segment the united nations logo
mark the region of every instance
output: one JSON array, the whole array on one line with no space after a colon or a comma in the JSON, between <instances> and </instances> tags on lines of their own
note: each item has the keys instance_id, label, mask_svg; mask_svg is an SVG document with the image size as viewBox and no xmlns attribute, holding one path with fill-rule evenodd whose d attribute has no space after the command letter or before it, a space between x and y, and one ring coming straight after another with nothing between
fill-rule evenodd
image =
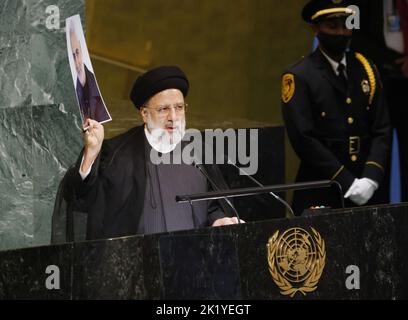
<instances>
[{"instance_id":1,"label":"united nations logo","mask_svg":"<svg viewBox=\"0 0 408 320\"><path fill-rule=\"evenodd\" d=\"M325 247L325 243L318 232L311 227L313 237L305 230L301 228L291 228L279 236L279 229L269 240L267 245L269 270L274 281L281 291L281 295L288 295L292 298L298 291L305 295L317 289L317 285L325 266L325 260L326 256Z\"/></svg>"},{"instance_id":2,"label":"united nations logo","mask_svg":"<svg viewBox=\"0 0 408 320\"><path fill-rule=\"evenodd\" d=\"M370 86L368 80L363 80L361 83L362 90L367 96L370 92Z\"/></svg>"}]
</instances>

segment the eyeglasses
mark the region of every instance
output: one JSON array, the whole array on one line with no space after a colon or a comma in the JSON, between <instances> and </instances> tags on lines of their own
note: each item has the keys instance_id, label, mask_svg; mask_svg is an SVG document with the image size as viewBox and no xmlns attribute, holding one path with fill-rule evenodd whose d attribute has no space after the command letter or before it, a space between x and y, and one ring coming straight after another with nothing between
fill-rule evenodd
<instances>
[{"instance_id":1,"label":"eyeglasses","mask_svg":"<svg viewBox=\"0 0 408 320\"><path fill-rule=\"evenodd\" d=\"M170 105L159 106L155 108L154 107L150 107L144 106L144 108L154 110L156 111L158 115L163 117L168 116L172 108L175 112L177 114L184 114L186 109L188 106L188 104L184 103L179 103L181 104L176 104L172 106Z\"/></svg>"}]
</instances>

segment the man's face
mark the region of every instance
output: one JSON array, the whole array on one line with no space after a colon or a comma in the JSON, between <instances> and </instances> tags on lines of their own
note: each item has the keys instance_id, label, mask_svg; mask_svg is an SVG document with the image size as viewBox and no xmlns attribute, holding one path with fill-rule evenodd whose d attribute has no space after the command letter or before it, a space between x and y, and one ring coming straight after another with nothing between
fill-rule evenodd
<instances>
[{"instance_id":1,"label":"man's face","mask_svg":"<svg viewBox=\"0 0 408 320\"><path fill-rule=\"evenodd\" d=\"M352 30L347 29L345 17L339 17L333 18L326 19L312 26L316 36L319 40L319 47L327 54L333 59L340 61L343 57L350 45L352 34Z\"/></svg>"},{"instance_id":2,"label":"man's face","mask_svg":"<svg viewBox=\"0 0 408 320\"><path fill-rule=\"evenodd\" d=\"M181 91L177 89L168 89L158 93L149 99L149 100L141 110L141 114L149 132L151 133L159 139L167 139L171 143L178 143L184 135L186 123L185 118L185 106L184 97Z\"/></svg>"},{"instance_id":3,"label":"man's face","mask_svg":"<svg viewBox=\"0 0 408 320\"><path fill-rule=\"evenodd\" d=\"M331 35L337 35L352 36L352 30L347 28L346 25L346 19L347 18L344 17L340 18L333 18L324 20L317 24L312 26L313 29L316 34L321 33L323 33Z\"/></svg>"},{"instance_id":4,"label":"man's face","mask_svg":"<svg viewBox=\"0 0 408 320\"><path fill-rule=\"evenodd\" d=\"M75 34L76 33L71 32L70 35L71 48L73 57L75 64L76 70L80 79L83 76L84 72L84 67L83 63L81 47L79 42Z\"/></svg>"}]
</instances>

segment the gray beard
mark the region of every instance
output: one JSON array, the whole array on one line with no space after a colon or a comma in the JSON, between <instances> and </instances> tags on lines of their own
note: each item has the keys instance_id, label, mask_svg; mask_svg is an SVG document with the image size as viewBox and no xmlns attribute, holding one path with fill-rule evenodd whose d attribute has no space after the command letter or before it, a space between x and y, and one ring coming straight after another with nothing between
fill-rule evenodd
<instances>
[{"instance_id":1,"label":"gray beard","mask_svg":"<svg viewBox=\"0 0 408 320\"><path fill-rule=\"evenodd\" d=\"M148 141L152 148L160 152L165 153L171 152L182 139L185 133L185 122L176 127L179 129L170 134L164 129L158 128L154 125L150 119L146 124L148 131Z\"/></svg>"}]
</instances>

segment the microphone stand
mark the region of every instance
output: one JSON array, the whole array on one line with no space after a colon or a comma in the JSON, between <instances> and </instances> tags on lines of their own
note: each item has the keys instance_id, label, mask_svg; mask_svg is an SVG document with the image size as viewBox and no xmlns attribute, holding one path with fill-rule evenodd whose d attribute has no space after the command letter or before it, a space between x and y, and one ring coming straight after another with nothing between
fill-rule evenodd
<instances>
[{"instance_id":1,"label":"microphone stand","mask_svg":"<svg viewBox=\"0 0 408 320\"><path fill-rule=\"evenodd\" d=\"M188 202L190 203L202 201L223 199L227 198L231 198L249 196L262 194L266 194L272 192L280 192L292 190L302 190L320 188L327 188L336 185L339 189L341 201L342 208L344 208L344 201L343 196L342 189L340 185L337 181L324 180L320 181L297 183L279 185L271 186L259 187L245 188L221 191L210 192L197 194L185 195L180 195L176 196L176 202L180 203L184 203Z\"/></svg>"},{"instance_id":2,"label":"microphone stand","mask_svg":"<svg viewBox=\"0 0 408 320\"><path fill-rule=\"evenodd\" d=\"M291 219L295 217L293 210L289 204L284 200L273 192L272 191L268 193L274 197L274 198L280 202L289 210L289 215L287 212L286 217L290 219ZM243 169L239 167L231 161L228 158L227 162L239 170L239 172L241 172L253 182L260 187L264 187L265 186L256 179L250 175Z\"/></svg>"},{"instance_id":3,"label":"microphone stand","mask_svg":"<svg viewBox=\"0 0 408 320\"><path fill-rule=\"evenodd\" d=\"M202 167L194 162L193 164L208 180L212 185L215 190L218 191L220 190L218 186L208 174L202 168ZM238 224L242 224L241 223L240 217L237 211L231 202L227 197L221 197L218 199L224 199L227 203L232 209L235 215L238 220ZM188 201L192 207L193 204L192 201ZM177 199L177 195L176 198L176 200L178 203Z\"/></svg>"}]
</instances>

